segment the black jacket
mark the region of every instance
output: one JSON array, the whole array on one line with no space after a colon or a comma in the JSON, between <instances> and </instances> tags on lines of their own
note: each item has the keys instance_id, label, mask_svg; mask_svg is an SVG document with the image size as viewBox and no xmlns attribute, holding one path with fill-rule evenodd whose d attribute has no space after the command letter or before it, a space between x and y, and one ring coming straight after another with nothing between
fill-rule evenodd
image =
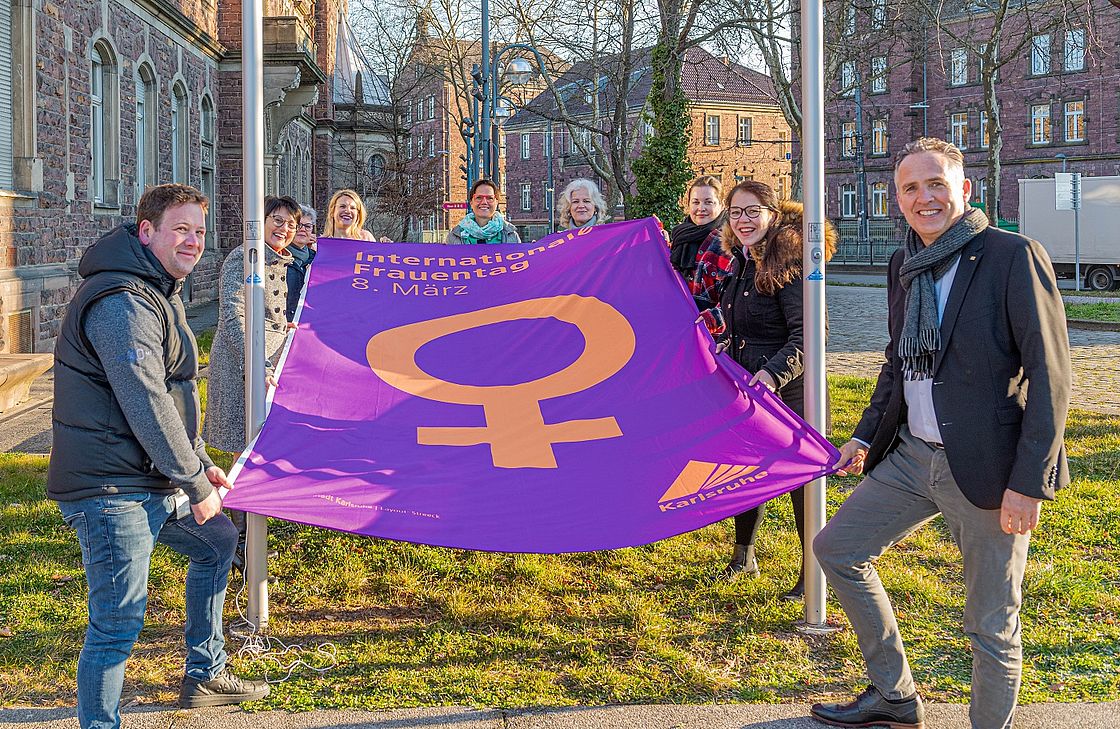
<instances>
[{"instance_id":1,"label":"black jacket","mask_svg":"<svg viewBox=\"0 0 1120 729\"><path fill-rule=\"evenodd\" d=\"M1040 244L1028 238L989 227L964 246L940 325L941 347L934 360L933 400L950 469L965 498L981 509L999 509L1006 488L1036 498L1053 499L1056 490L1070 483L1063 438L1071 388L1071 365L1064 308L1049 258ZM889 342L871 401L853 435L870 444L866 468L873 469L897 444L899 427L907 422L901 359L894 349L904 326L906 293L897 276L905 254L899 249L891 259L888 276Z\"/></svg>"},{"instance_id":2,"label":"black jacket","mask_svg":"<svg viewBox=\"0 0 1120 729\"><path fill-rule=\"evenodd\" d=\"M201 413L196 385L197 349L179 293L182 283L168 275L154 255L138 240L134 224L116 228L87 249L78 267L84 279L65 313L55 348L53 426L53 445L47 480L48 497L66 501L106 494L151 491L168 494L181 487L196 504L213 491L204 471L212 464L199 437ZM90 337L114 341L112 352L100 357ZM101 308L117 306L112 317L87 318L92 307Z\"/></svg>"},{"instance_id":3,"label":"black jacket","mask_svg":"<svg viewBox=\"0 0 1120 729\"><path fill-rule=\"evenodd\" d=\"M315 257L316 251L310 247L300 248L290 245L287 250L294 260L287 265L286 285L287 283L286 317L289 322L293 321L298 304L305 284L307 271Z\"/></svg>"}]
</instances>

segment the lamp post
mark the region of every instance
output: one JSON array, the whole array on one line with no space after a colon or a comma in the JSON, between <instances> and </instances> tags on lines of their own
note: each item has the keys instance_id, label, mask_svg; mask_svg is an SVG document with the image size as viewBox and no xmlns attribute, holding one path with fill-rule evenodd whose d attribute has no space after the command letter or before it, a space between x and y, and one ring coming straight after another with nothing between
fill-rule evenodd
<instances>
[{"instance_id":1,"label":"lamp post","mask_svg":"<svg viewBox=\"0 0 1120 729\"><path fill-rule=\"evenodd\" d=\"M869 263L874 265L874 256L870 238L869 228L867 198L867 184L865 164L865 143L863 129L863 112L860 77L857 73L854 92L856 112L856 141L858 209L857 238L857 248L861 248L866 244L869 254Z\"/></svg>"},{"instance_id":2,"label":"lamp post","mask_svg":"<svg viewBox=\"0 0 1120 729\"><path fill-rule=\"evenodd\" d=\"M542 74L547 75L547 69L539 52L533 45L518 43L510 44L502 48L491 58L489 8L489 0L481 0L482 24L481 53L480 63L472 68L472 111L470 123L463 121L463 130L468 149L468 187L481 177L493 179L498 163L494 138L494 120L497 116L499 95L498 76L502 56L513 49L520 49L532 53ZM519 57L511 62L508 71L512 82L520 85L528 82L533 73L531 63Z\"/></svg>"}]
</instances>

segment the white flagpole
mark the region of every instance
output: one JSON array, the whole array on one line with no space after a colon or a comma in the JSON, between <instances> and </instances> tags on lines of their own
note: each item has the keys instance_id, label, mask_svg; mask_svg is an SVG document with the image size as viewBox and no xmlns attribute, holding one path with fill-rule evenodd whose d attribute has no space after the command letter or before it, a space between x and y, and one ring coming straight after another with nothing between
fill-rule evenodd
<instances>
[{"instance_id":1,"label":"white flagpole","mask_svg":"<svg viewBox=\"0 0 1120 729\"><path fill-rule=\"evenodd\" d=\"M264 421L266 388L264 371L265 347L264 341L263 234L264 162L263 45L263 0L242 0L243 194L245 300L245 374L246 430L247 440L251 442ZM267 519L263 516L247 513L247 537L245 561L246 588L248 593L248 620L259 632L267 627L268 615L267 570Z\"/></svg>"},{"instance_id":2,"label":"white flagpole","mask_svg":"<svg viewBox=\"0 0 1120 729\"><path fill-rule=\"evenodd\" d=\"M827 411L825 364L825 263L823 255L824 241L824 99L823 0L813 0L801 5L802 153L804 202L803 233L804 306L805 412L808 423L821 432L825 430ZM808 632L826 630L826 580L812 550L812 540L825 524L825 478L819 478L808 484L805 490L805 622L803 629Z\"/></svg>"}]
</instances>

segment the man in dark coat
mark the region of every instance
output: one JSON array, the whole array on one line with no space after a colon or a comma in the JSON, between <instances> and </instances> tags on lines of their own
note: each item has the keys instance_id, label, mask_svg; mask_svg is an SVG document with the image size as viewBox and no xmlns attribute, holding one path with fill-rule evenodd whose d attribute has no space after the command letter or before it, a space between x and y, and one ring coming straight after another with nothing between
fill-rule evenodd
<instances>
[{"instance_id":1,"label":"man in dark coat","mask_svg":"<svg viewBox=\"0 0 1120 729\"><path fill-rule=\"evenodd\" d=\"M894 170L898 204L911 228L907 243L891 259L888 276L889 342L876 388L851 441L841 447L841 468L866 477L815 539L814 549L857 635L872 685L851 703L814 704L811 715L827 724L852 727L887 724L898 729L923 726L923 709L905 656L894 612L874 566L885 550L940 513L961 552L966 593L964 628L971 641L973 666L970 714L973 729L1001 729L1012 725L1021 675L1021 641L1019 613L1030 531L1038 525L1042 503L1070 481L1062 439L1071 389L1069 345L1063 306L1048 256L1038 242L990 227L983 213L967 206L971 191L959 149L943 140L922 138L905 146Z\"/></svg>"},{"instance_id":2,"label":"man in dark coat","mask_svg":"<svg viewBox=\"0 0 1120 729\"><path fill-rule=\"evenodd\" d=\"M56 343L52 454L46 488L79 540L89 591L89 625L77 669L79 725L84 729L118 729L125 664L144 623L151 556L157 541L190 558L185 587L187 657L179 704L186 708L222 705L263 698L270 691L266 682L242 680L227 670L222 629L223 602L238 532L222 512L218 487L229 486L224 471L213 464L199 435L201 416L197 386L197 347L179 295L183 280L197 263L204 249L207 198L192 187L173 184L149 188L137 206L137 224L118 226L88 248L77 269L84 280L69 305Z\"/></svg>"}]
</instances>

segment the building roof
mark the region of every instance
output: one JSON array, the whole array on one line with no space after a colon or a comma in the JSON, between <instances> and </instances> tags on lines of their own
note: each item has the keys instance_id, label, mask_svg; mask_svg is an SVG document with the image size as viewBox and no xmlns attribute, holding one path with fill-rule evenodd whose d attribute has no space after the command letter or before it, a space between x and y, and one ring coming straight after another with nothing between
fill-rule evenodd
<instances>
[{"instance_id":1,"label":"building roof","mask_svg":"<svg viewBox=\"0 0 1120 729\"><path fill-rule=\"evenodd\" d=\"M387 76L378 74L365 55L344 13L340 13L336 45L336 60L333 81L333 102L337 105L351 105L359 102L369 106L387 106L392 104ZM360 98L356 98L360 85Z\"/></svg>"},{"instance_id":2,"label":"building roof","mask_svg":"<svg viewBox=\"0 0 1120 729\"><path fill-rule=\"evenodd\" d=\"M717 58L703 48L693 47L686 50L682 73L682 88L687 99L694 104L717 103L777 105L777 98L772 81L768 76L726 59ZM588 100L596 86L600 94L599 107L602 111L612 109L619 92L618 84L620 55L611 55L594 62L583 61L574 65L555 82L556 89L563 96L568 113L577 117L589 113L592 107ZM652 86L651 47L635 51L626 102L629 109L644 106ZM540 123L541 118L559 118L558 104L550 91L545 90L507 121L508 126Z\"/></svg>"}]
</instances>

